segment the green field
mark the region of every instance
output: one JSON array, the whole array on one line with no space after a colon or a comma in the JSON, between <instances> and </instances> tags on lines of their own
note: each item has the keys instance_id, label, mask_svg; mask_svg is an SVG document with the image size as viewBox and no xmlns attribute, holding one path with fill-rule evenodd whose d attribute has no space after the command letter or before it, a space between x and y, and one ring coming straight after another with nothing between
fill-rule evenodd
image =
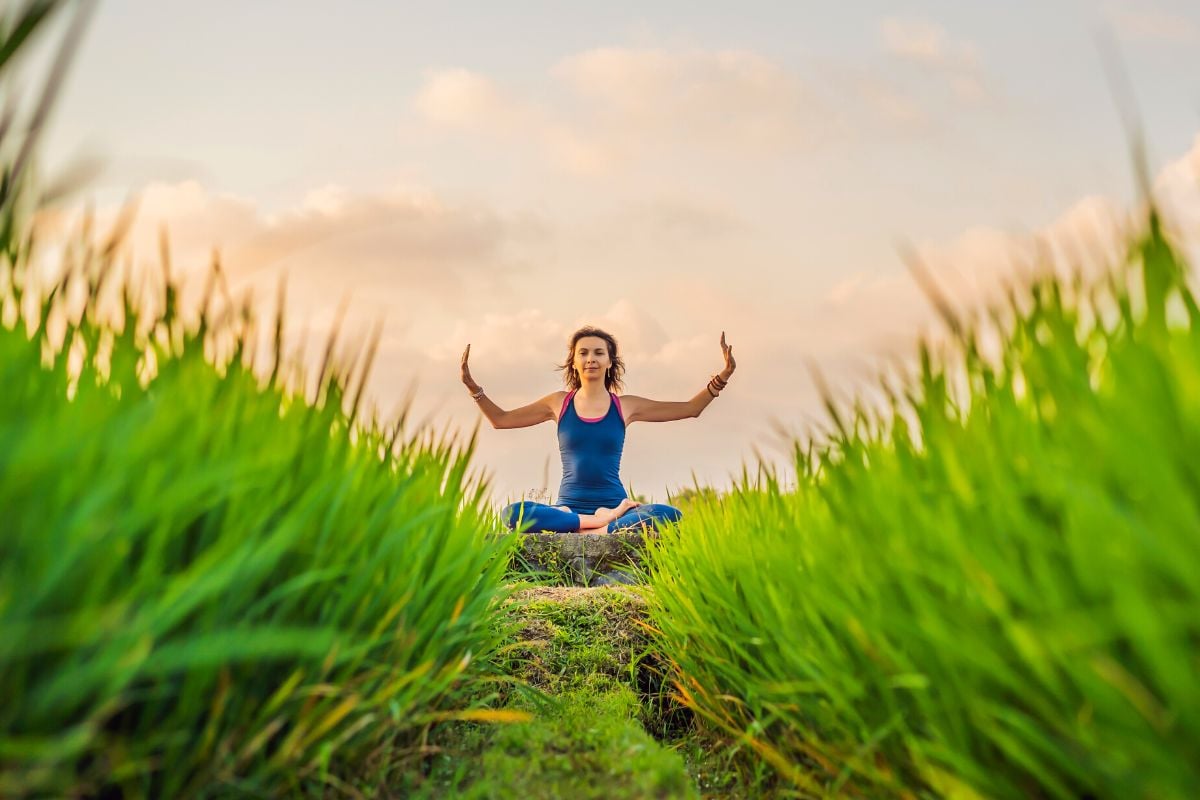
<instances>
[{"instance_id":1,"label":"green field","mask_svg":"<svg viewBox=\"0 0 1200 800\"><path fill-rule=\"evenodd\" d=\"M539 577L521 573L473 461L473 439L376 419L362 410L370 349L349 364L327 355L315 375L282 357L283 325L231 300L214 271L198 315L185 308L167 271L146 289L129 286L117 264L121 233L83 231L58 251L34 237L34 216L48 194L33 168L42 96L4 97L19 122L0 129L0 796L560 796L665 797L722 796L1183 799L1200 795L1200 315L1186 266L1153 211L1130 240L1128 258L1097 279L1046 277L1022 288L974 324L944 309L952 341L916 352L912 377L880 388L892 401L885 410L828 403L829 438L795 443L794 476L759 468L724 495L699 487L682 522L651 547L638 602L602 593L558 604L506 602ZM0 12L0 79L43 30L58 2ZM62 254L49 281L38 271L46 253ZM978 345L985 330L1000 347Z\"/></svg>"},{"instance_id":2,"label":"green field","mask_svg":"<svg viewBox=\"0 0 1200 800\"><path fill-rule=\"evenodd\" d=\"M1153 216L1124 264L1093 285L1045 277L996 317L1005 337L998 357L981 356L975 333L961 326L957 345L937 354L921 352L919 375L892 393L892 409L881 414L829 406L836 432L826 444L796 451L797 489L782 492L777 477L763 470L717 501L703 503L654 552L651 602L663 649L676 663L679 691L707 723L746 743L806 795L900 796L927 791L950 797L1050 797L1186 798L1200 789L1200 461L1200 313L1186 281L1188 274Z\"/></svg>"}]
</instances>

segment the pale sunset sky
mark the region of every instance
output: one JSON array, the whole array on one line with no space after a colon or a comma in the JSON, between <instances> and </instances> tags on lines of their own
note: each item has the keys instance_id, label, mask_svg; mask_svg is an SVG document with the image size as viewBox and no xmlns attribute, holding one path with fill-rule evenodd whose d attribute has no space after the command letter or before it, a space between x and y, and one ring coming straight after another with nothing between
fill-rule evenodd
<instances>
[{"instance_id":1,"label":"pale sunset sky","mask_svg":"<svg viewBox=\"0 0 1200 800\"><path fill-rule=\"evenodd\" d=\"M622 478L636 493L657 501L694 481L723 488L759 455L782 464L787 443L776 427L805 436L824 425L813 367L840 398L861 392L886 365L908 357L935 317L905 267L900 243L911 245L955 299L970 304L1017 274L1016 264L1037 235L1058 254L1102 244L1138 201L1120 96L1126 90L1145 133L1151 171L1179 226L1200 227L1200 3L1188 0L649 3L450 3L105 0L99 4L60 101L41 157L49 172L80 157L102 159L105 169L75 198L109 214L135 192L140 204L129 257L155 261L158 227L168 226L177 270L199 276L217 247L233 285L270 297L286 273L291 327L312 342L327 334L339 300L349 298L348 330L362 337L376 320L385 324L369 392L384 417L392 417L411 388L414 417L466 435L482 418L459 380L459 357L469 341L473 375L501 407L515 408L557 389L569 333L590 322L616 335L628 366L626 392L662 400L688 400L723 365L718 340L724 330L739 364L727 390L697 419L628 428ZM500 502L530 489L557 488L560 469L554 425L498 432L483 422L475 462ZM1116 51L1129 88L1113 92L1107 51Z\"/></svg>"}]
</instances>

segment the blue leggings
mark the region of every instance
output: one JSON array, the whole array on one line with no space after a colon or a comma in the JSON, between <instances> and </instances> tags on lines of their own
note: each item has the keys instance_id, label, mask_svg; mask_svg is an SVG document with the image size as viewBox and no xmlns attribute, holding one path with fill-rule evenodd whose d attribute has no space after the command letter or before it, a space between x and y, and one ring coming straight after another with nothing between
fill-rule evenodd
<instances>
[{"instance_id":1,"label":"blue leggings","mask_svg":"<svg viewBox=\"0 0 1200 800\"><path fill-rule=\"evenodd\" d=\"M506 506L501 515L506 526L515 530L519 521L523 530L532 531L570 532L579 530L579 515L573 512L564 511L553 506L531 501L523 501ZM659 522L677 523L683 515L679 510L667 504L640 504L607 525L607 532L644 525L654 529Z\"/></svg>"}]
</instances>

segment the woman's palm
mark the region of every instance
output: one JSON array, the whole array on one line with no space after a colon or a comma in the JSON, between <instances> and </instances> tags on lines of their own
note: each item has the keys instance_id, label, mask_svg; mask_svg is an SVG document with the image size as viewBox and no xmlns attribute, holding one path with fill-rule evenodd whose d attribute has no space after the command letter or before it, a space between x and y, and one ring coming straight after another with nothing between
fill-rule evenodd
<instances>
[{"instance_id":1,"label":"woman's palm","mask_svg":"<svg viewBox=\"0 0 1200 800\"><path fill-rule=\"evenodd\" d=\"M468 364L470 345L469 343L465 348L461 361L461 372L462 382L469 388L475 388L475 383L470 373Z\"/></svg>"}]
</instances>

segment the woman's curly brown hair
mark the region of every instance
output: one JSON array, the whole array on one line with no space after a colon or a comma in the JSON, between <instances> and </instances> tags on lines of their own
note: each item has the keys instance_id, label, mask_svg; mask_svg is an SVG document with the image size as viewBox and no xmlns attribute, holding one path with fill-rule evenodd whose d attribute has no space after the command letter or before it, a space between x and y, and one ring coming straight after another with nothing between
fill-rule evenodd
<instances>
[{"instance_id":1,"label":"woman's curly brown hair","mask_svg":"<svg viewBox=\"0 0 1200 800\"><path fill-rule=\"evenodd\" d=\"M605 389L611 391L623 391L623 376L625 369L624 363L618 354L618 347L615 338L604 330L591 326L585 326L574 332L570 338L565 362L555 368L562 370L564 383L569 391L578 389L582 385L579 376L573 369L573 360L575 347L580 339L589 336L599 337L607 343L611 364L605 375Z\"/></svg>"}]
</instances>

